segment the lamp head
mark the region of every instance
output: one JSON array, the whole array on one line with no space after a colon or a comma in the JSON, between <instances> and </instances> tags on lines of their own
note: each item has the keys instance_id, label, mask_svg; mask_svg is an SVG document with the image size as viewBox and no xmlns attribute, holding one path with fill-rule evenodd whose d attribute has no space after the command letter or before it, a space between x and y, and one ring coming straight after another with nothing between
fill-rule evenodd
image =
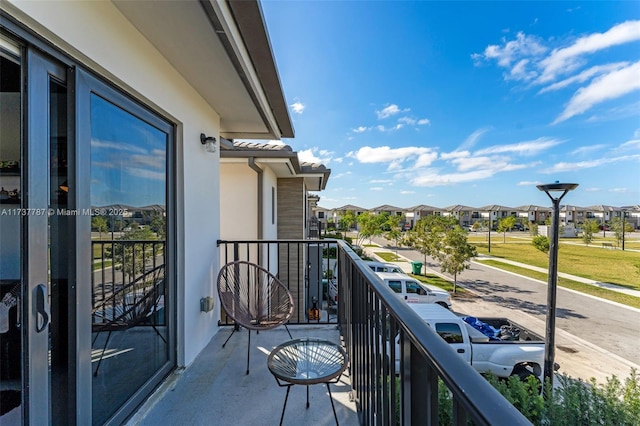
<instances>
[{"instance_id":1,"label":"lamp head","mask_svg":"<svg viewBox=\"0 0 640 426\"><path fill-rule=\"evenodd\" d=\"M559 181L554 182L556 183L536 185L540 191L549 192L553 192L564 191L562 192L570 191L576 188L579 185L575 183L559 183Z\"/></svg>"}]
</instances>

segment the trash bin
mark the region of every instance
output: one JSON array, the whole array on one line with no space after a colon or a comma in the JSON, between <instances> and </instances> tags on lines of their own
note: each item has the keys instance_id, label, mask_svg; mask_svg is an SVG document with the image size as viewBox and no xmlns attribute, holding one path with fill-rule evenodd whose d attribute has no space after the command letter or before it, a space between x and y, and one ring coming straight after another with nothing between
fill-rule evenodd
<instances>
[{"instance_id":1,"label":"trash bin","mask_svg":"<svg viewBox=\"0 0 640 426\"><path fill-rule=\"evenodd\" d=\"M420 275L421 273L421 269L423 265L423 263L421 262L417 262L413 261L415 262L411 262L412 268L412 273L416 275Z\"/></svg>"}]
</instances>

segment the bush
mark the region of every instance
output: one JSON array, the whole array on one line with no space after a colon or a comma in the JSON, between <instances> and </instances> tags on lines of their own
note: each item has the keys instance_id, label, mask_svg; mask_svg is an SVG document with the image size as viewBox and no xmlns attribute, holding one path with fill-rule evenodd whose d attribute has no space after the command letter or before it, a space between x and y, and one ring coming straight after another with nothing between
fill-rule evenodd
<instances>
[{"instance_id":1,"label":"bush","mask_svg":"<svg viewBox=\"0 0 640 426\"><path fill-rule=\"evenodd\" d=\"M545 253L549 252L550 245L550 241L548 237L541 235L536 235L532 240L532 244L539 250Z\"/></svg>"},{"instance_id":2,"label":"bush","mask_svg":"<svg viewBox=\"0 0 640 426\"><path fill-rule=\"evenodd\" d=\"M590 426L603 425L630 426L637 425L640 417L640 377L634 369L630 376L623 383L614 376L607 380L605 384L597 384L594 378L587 382L573 379L565 375L558 377L558 386L552 392L548 382L545 387L544 394L540 394L540 381L534 376L530 376L525 382L514 376L506 380L498 378L494 375L486 375L487 380L534 425ZM452 394L439 378L438 394L439 408L439 425L452 425ZM397 412L400 413L400 401L398 393L395 399ZM401 389L398 377L396 389Z\"/></svg>"}]
</instances>

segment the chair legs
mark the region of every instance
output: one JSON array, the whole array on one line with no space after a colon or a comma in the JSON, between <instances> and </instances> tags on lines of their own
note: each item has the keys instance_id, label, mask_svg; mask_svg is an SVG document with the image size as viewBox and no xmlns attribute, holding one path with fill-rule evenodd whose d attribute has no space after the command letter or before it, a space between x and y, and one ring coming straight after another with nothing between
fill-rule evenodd
<instances>
[{"instance_id":1,"label":"chair legs","mask_svg":"<svg viewBox=\"0 0 640 426\"><path fill-rule=\"evenodd\" d=\"M248 337L247 356L247 364L246 375L250 374L249 373L250 352L251 348L251 342L250 344L251 336L251 330L248 329Z\"/></svg>"},{"instance_id":2,"label":"chair legs","mask_svg":"<svg viewBox=\"0 0 640 426\"><path fill-rule=\"evenodd\" d=\"M247 365L246 374L248 375L250 371L249 365L250 361L251 335L251 330L247 329L248 333L248 337L247 358ZM238 326L234 326L234 327L231 334L229 335L225 341L222 345L223 349L232 336L239 328ZM292 336L286 324L285 323L285 327L291 339L292 339ZM256 332L259 333L259 331Z\"/></svg>"},{"instance_id":3,"label":"chair legs","mask_svg":"<svg viewBox=\"0 0 640 426\"><path fill-rule=\"evenodd\" d=\"M281 385L279 381L277 381L279 386L285 386L287 389L282 411L279 425L282 426L288 398L290 389L290 388L295 385L291 384ZM325 383L326 385L333 412L335 421L337 426L339 426L339 423L332 396L330 389L329 383ZM306 408L308 409L310 405L309 402L309 387L307 384L306 389Z\"/></svg>"},{"instance_id":4,"label":"chair legs","mask_svg":"<svg viewBox=\"0 0 640 426\"><path fill-rule=\"evenodd\" d=\"M105 342L103 348L101 355L96 368L93 374L95 378L98 374L99 369L103 358L104 357L104 353L108 344L112 331L108 331L108 334ZM96 341L99 334L99 332L98 331L92 343L92 347L95 342Z\"/></svg>"}]
</instances>

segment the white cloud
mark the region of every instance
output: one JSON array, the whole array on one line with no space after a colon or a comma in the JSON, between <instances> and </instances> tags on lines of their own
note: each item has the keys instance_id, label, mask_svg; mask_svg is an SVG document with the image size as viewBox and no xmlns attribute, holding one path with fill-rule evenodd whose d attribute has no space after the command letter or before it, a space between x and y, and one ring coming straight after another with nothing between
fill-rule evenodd
<instances>
[{"instance_id":1,"label":"white cloud","mask_svg":"<svg viewBox=\"0 0 640 426\"><path fill-rule=\"evenodd\" d=\"M581 65L581 56L592 53L618 45L640 40L640 21L629 21L616 25L604 33L595 33L577 39L574 43L567 47L554 49L549 56L540 62L542 69L542 73L539 78L539 82L546 82L554 80L558 74L572 71Z\"/></svg>"},{"instance_id":2,"label":"white cloud","mask_svg":"<svg viewBox=\"0 0 640 426\"><path fill-rule=\"evenodd\" d=\"M619 149L623 150L630 149L640 149L640 139L633 139L635 140L631 140L624 143L619 146Z\"/></svg>"},{"instance_id":3,"label":"white cloud","mask_svg":"<svg viewBox=\"0 0 640 426\"><path fill-rule=\"evenodd\" d=\"M607 164L615 163L620 161L639 160L640 158L640 154L635 155L603 158L600 158L595 160L576 162L561 162L556 164L549 168L541 170L542 173L552 173L574 171L598 167Z\"/></svg>"},{"instance_id":4,"label":"white cloud","mask_svg":"<svg viewBox=\"0 0 640 426\"><path fill-rule=\"evenodd\" d=\"M300 151L298 153L298 157L301 162L316 163L325 165L329 164L332 159L334 153L326 150L321 150L315 147L309 149Z\"/></svg>"},{"instance_id":5,"label":"white cloud","mask_svg":"<svg viewBox=\"0 0 640 426\"><path fill-rule=\"evenodd\" d=\"M595 151L598 151L604 148L608 145L600 144L596 144L598 145L593 145L580 147L576 149L571 152L571 155L582 155L589 154Z\"/></svg>"},{"instance_id":6,"label":"white cloud","mask_svg":"<svg viewBox=\"0 0 640 426\"><path fill-rule=\"evenodd\" d=\"M362 133L370 129L364 126L360 126L351 130L355 133Z\"/></svg>"},{"instance_id":7,"label":"white cloud","mask_svg":"<svg viewBox=\"0 0 640 426\"><path fill-rule=\"evenodd\" d=\"M554 120L553 124L556 124L572 117L583 113L595 105L608 100L617 98L627 94L633 91L640 90L640 61L629 66L609 73L593 80L589 86L579 89L574 95L562 113Z\"/></svg>"},{"instance_id":8,"label":"white cloud","mask_svg":"<svg viewBox=\"0 0 640 426\"><path fill-rule=\"evenodd\" d=\"M415 193L415 191L407 190L402 190L401 189L400 194L404 195L413 194Z\"/></svg>"},{"instance_id":9,"label":"white cloud","mask_svg":"<svg viewBox=\"0 0 640 426\"><path fill-rule=\"evenodd\" d=\"M527 156L535 155L539 153L563 142L562 140L555 139L544 137L542 137L535 140L503 145L497 145L482 149L476 152L477 155L495 154L504 153L516 153L522 155L529 155Z\"/></svg>"},{"instance_id":10,"label":"white cloud","mask_svg":"<svg viewBox=\"0 0 640 426\"><path fill-rule=\"evenodd\" d=\"M391 180L387 180L375 179L374 180L370 180L369 183L374 184L391 184L395 181Z\"/></svg>"},{"instance_id":11,"label":"white cloud","mask_svg":"<svg viewBox=\"0 0 640 426\"><path fill-rule=\"evenodd\" d=\"M426 118L422 118L424 119L419 119L417 123L419 125L430 125L430 120Z\"/></svg>"},{"instance_id":12,"label":"white cloud","mask_svg":"<svg viewBox=\"0 0 640 426\"><path fill-rule=\"evenodd\" d=\"M518 182L517 186L533 186L542 184L542 182L538 181L521 181L519 182Z\"/></svg>"},{"instance_id":13,"label":"white cloud","mask_svg":"<svg viewBox=\"0 0 640 426\"><path fill-rule=\"evenodd\" d=\"M305 105L298 101L290 105L290 106L294 113L298 114L302 114L304 111L306 107Z\"/></svg>"},{"instance_id":14,"label":"white cloud","mask_svg":"<svg viewBox=\"0 0 640 426\"><path fill-rule=\"evenodd\" d=\"M405 109L401 109L395 104L391 104L381 110L375 112L379 120L380 119L384 119L400 113L403 112L407 112L411 110L407 108Z\"/></svg>"},{"instance_id":15,"label":"white cloud","mask_svg":"<svg viewBox=\"0 0 640 426\"><path fill-rule=\"evenodd\" d=\"M459 151L458 150L448 153L444 153L440 154L441 159L446 160L454 159L459 158L466 158L471 156L471 153L468 151Z\"/></svg>"},{"instance_id":16,"label":"white cloud","mask_svg":"<svg viewBox=\"0 0 640 426\"><path fill-rule=\"evenodd\" d=\"M504 44L502 46L496 45L489 45L482 54L475 54L471 56L476 60L483 59L488 60L495 59L500 66L505 67L510 67L513 62L520 61L522 57L537 56L544 54L547 50L539 41L536 36L526 35L522 32L518 32L515 40L509 41L503 40Z\"/></svg>"},{"instance_id":17,"label":"white cloud","mask_svg":"<svg viewBox=\"0 0 640 426\"><path fill-rule=\"evenodd\" d=\"M473 147L480 138L492 128L489 127L483 127L485 128L480 128L471 133L460 146L457 150L467 150Z\"/></svg>"},{"instance_id":18,"label":"white cloud","mask_svg":"<svg viewBox=\"0 0 640 426\"><path fill-rule=\"evenodd\" d=\"M369 164L376 163L389 163L388 170L396 170L400 168L404 162L409 161L417 157L417 161L426 162L429 156L437 157L437 154L431 148L421 147L414 147L392 148L387 146L375 147L364 146L355 152L351 152L346 155L355 158L361 163L365 163Z\"/></svg>"},{"instance_id":19,"label":"white cloud","mask_svg":"<svg viewBox=\"0 0 640 426\"><path fill-rule=\"evenodd\" d=\"M575 83L582 83L596 76L609 73L616 70L620 69L629 65L629 62L618 62L604 65L594 66L578 74L571 77L550 85L542 89L538 93L540 94L561 89Z\"/></svg>"},{"instance_id":20,"label":"white cloud","mask_svg":"<svg viewBox=\"0 0 640 426\"><path fill-rule=\"evenodd\" d=\"M431 170L420 174L410 179L410 183L415 186L424 187L429 187L453 185L458 183L473 182L491 177L495 172L491 170L478 170L466 173L440 173L437 171Z\"/></svg>"},{"instance_id":21,"label":"white cloud","mask_svg":"<svg viewBox=\"0 0 640 426\"><path fill-rule=\"evenodd\" d=\"M612 188L608 190L610 191L608 192L621 193L626 193L630 192L628 188Z\"/></svg>"},{"instance_id":22,"label":"white cloud","mask_svg":"<svg viewBox=\"0 0 640 426\"><path fill-rule=\"evenodd\" d=\"M381 191L385 189L382 187L371 187L370 190L373 191Z\"/></svg>"}]
</instances>

